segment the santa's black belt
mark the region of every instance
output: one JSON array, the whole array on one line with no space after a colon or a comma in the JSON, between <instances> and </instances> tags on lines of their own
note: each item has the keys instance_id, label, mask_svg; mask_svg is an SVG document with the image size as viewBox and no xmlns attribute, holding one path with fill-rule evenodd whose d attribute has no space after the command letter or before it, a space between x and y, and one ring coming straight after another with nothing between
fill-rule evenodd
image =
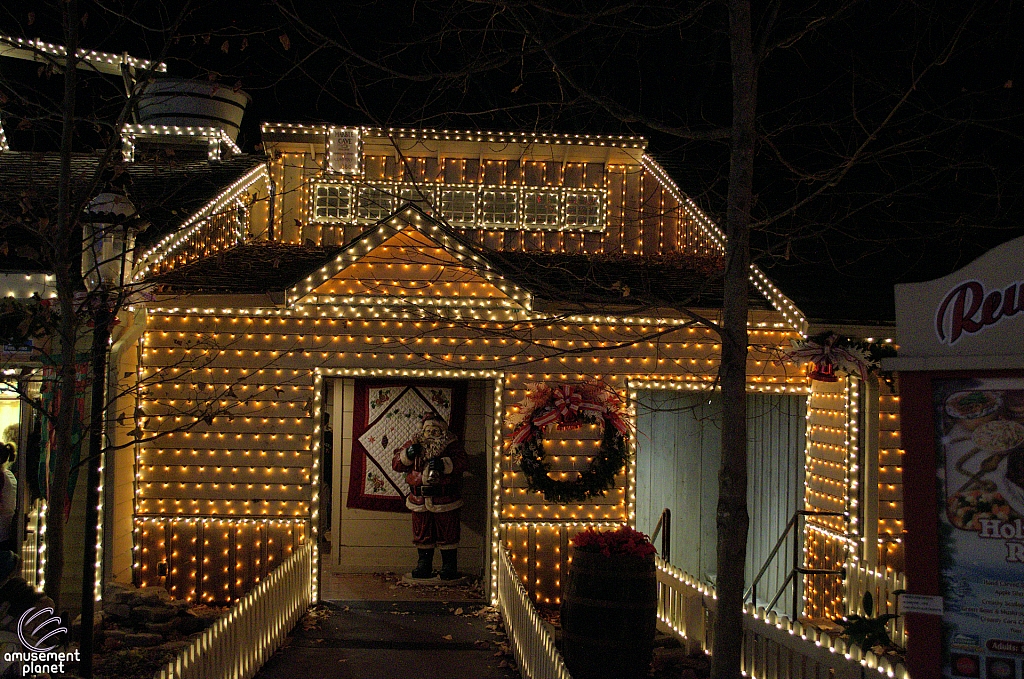
<instances>
[{"instance_id":1,"label":"santa's black belt","mask_svg":"<svg viewBox=\"0 0 1024 679\"><path fill-rule=\"evenodd\" d=\"M434 486L422 486L412 487L410 488L412 496L423 497L436 497L451 494L452 488L446 485L438 485Z\"/></svg>"}]
</instances>

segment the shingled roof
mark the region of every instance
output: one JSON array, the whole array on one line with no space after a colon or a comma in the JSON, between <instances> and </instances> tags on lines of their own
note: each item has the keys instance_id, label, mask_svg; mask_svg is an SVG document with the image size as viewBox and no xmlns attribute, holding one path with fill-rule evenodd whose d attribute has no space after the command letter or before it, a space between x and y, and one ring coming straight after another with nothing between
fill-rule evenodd
<instances>
[{"instance_id":1,"label":"shingled roof","mask_svg":"<svg viewBox=\"0 0 1024 679\"><path fill-rule=\"evenodd\" d=\"M253 241L240 244L154 277L150 281L158 286L157 290L211 294L222 293L252 294L284 291L336 256L340 247L324 247L268 241Z\"/></svg>"},{"instance_id":2,"label":"shingled roof","mask_svg":"<svg viewBox=\"0 0 1024 679\"><path fill-rule=\"evenodd\" d=\"M213 199L235 180L266 160L262 156L240 155L214 163L201 160L150 159L124 165L131 178L130 196L138 211L152 225L137 238L140 246L145 247L181 226L185 219ZM57 187L59 175L59 155L52 153L41 154L8 151L0 154L0 239L7 247L0 246L0 271L44 271L50 268L38 257L40 236L37 229L28 228L26 224L37 224L40 217L51 217L57 202ZM101 157L95 154L75 154L72 159L73 188L81 197L91 185Z\"/></svg>"},{"instance_id":3,"label":"shingled roof","mask_svg":"<svg viewBox=\"0 0 1024 679\"><path fill-rule=\"evenodd\" d=\"M722 304L720 263L715 260L697 260L683 256L661 257L577 255L492 251L475 246L475 250L505 279L532 293L538 300L575 306L664 307L720 308ZM285 291L333 259L344 249L263 241L253 241L235 246L150 279L160 291L209 294L229 293L253 294ZM752 288L750 301L753 309L769 309L767 301Z\"/></svg>"},{"instance_id":4,"label":"shingled roof","mask_svg":"<svg viewBox=\"0 0 1024 679\"><path fill-rule=\"evenodd\" d=\"M619 256L502 251L489 253L488 258L505 278L530 291L538 298L553 302L566 302L582 305L625 305L717 309L723 305L722 264L718 259L696 259L680 253L663 256ZM750 302L752 309L770 309L767 300L751 287Z\"/></svg>"}]
</instances>

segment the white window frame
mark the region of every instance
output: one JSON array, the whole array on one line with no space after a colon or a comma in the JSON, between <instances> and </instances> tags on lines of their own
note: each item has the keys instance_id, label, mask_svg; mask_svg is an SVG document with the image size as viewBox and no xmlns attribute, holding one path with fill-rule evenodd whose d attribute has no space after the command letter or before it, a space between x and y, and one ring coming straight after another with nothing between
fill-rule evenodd
<instances>
[{"instance_id":1,"label":"white window frame","mask_svg":"<svg viewBox=\"0 0 1024 679\"><path fill-rule=\"evenodd\" d=\"M440 213L450 223L464 225L475 225L478 219L479 192L478 187L472 186L448 185L450 186L440 188L438 192L440 199ZM464 204L458 207L452 205L458 201L468 199L468 205Z\"/></svg>"},{"instance_id":2,"label":"white window frame","mask_svg":"<svg viewBox=\"0 0 1024 679\"><path fill-rule=\"evenodd\" d=\"M564 190L563 210L564 214L563 225L568 229L588 229L600 227L604 222L604 204L602 192L595 190ZM583 213L577 209L585 199L594 199L594 212Z\"/></svg>"},{"instance_id":3,"label":"white window frame","mask_svg":"<svg viewBox=\"0 0 1024 679\"><path fill-rule=\"evenodd\" d=\"M564 211L561 190L534 189L528 188L523 190L520 212L521 216L521 222L524 228L542 230L559 229L564 222ZM542 198L544 208L554 207L553 211L549 209L542 211L533 207L542 205L534 200Z\"/></svg>"},{"instance_id":4,"label":"white window frame","mask_svg":"<svg viewBox=\"0 0 1024 679\"><path fill-rule=\"evenodd\" d=\"M354 196L357 192L357 188L354 184L335 182L316 182L311 192L311 201L310 210L312 217L311 221L318 223L333 223L351 221L354 213ZM321 190L327 191L327 195L323 196L328 202L331 197L329 192L333 191L337 192L338 206L332 206L328 204L320 205ZM328 211L333 209L339 212L335 215L327 214L320 214L321 210Z\"/></svg>"},{"instance_id":5,"label":"white window frame","mask_svg":"<svg viewBox=\"0 0 1024 679\"><path fill-rule=\"evenodd\" d=\"M356 207L356 215L360 220L368 222L377 222L391 215L397 208L397 186L393 185L371 184L360 184L358 188L358 197ZM374 195L372 202L369 195Z\"/></svg>"},{"instance_id":6,"label":"white window frame","mask_svg":"<svg viewBox=\"0 0 1024 679\"><path fill-rule=\"evenodd\" d=\"M308 206L309 222L322 224L344 222L355 224L375 223L389 216L402 205L410 202L418 205L426 212L438 211L453 225L464 229L602 232L607 224L607 190L595 188L565 188L504 185L452 184L430 184L406 182L360 182L358 178L336 177L313 181ZM320 191L337 191L338 207L318 203ZM530 209L529 201L539 195L546 200L547 212L540 212ZM469 194L471 204L466 204L467 195L462 195L463 205L456 211L452 206L453 195ZM584 213L579 212L578 207L591 199L596 202ZM381 204L372 206L367 203L367 195L373 195ZM347 204L342 199L344 189L348 189ZM338 210L337 215L323 213L331 209ZM497 209L500 197L502 210Z\"/></svg>"},{"instance_id":7,"label":"white window frame","mask_svg":"<svg viewBox=\"0 0 1024 679\"><path fill-rule=\"evenodd\" d=\"M516 188L498 187L484 189L480 193L480 217L477 224L482 228L515 228L521 223L520 214L520 191ZM501 194L503 202L511 198L512 211L500 210L496 208L499 194Z\"/></svg>"}]
</instances>

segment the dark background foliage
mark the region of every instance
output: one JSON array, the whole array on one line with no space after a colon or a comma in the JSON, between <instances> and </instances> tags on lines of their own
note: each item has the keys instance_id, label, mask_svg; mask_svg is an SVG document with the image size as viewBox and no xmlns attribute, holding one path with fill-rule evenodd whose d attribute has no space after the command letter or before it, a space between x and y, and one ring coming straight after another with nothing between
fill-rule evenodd
<instances>
[{"instance_id":1,"label":"dark background foliage","mask_svg":"<svg viewBox=\"0 0 1024 679\"><path fill-rule=\"evenodd\" d=\"M318 3L291 1L190 3L169 2L84 2L83 47L159 59L167 26L183 18L164 58L175 75L214 79L246 89L254 98L239 141L250 151L259 143L259 121L327 121L343 124L642 135L650 139L649 151L714 219L723 222L727 174L731 84L724 8L716 2L656 3L618 0L530 1L479 0ZM759 141L755 178L754 258L814 317L841 306L849 320L891 319L891 285L948 273L994 245L1024 233L1024 172L1018 159L1024 154L1023 58L1024 12L1018 2L801 2L755 3L755 22L764 56L759 78ZM35 64L1 60L0 109L14 148L52 149L61 81ZM79 104L83 148L107 141L123 87L115 77L91 75ZM55 3L32 0L0 8L0 32L60 41Z\"/></svg>"}]
</instances>

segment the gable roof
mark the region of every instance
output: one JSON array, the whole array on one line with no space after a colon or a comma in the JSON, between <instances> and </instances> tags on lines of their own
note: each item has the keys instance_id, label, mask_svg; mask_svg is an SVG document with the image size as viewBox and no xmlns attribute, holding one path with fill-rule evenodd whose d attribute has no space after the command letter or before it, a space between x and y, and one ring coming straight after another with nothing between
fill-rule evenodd
<instances>
[{"instance_id":1,"label":"gable roof","mask_svg":"<svg viewBox=\"0 0 1024 679\"><path fill-rule=\"evenodd\" d=\"M572 255L537 252L492 251L470 243L411 204L373 226L348 246L336 248L262 241L246 242L150 279L160 290L209 294L239 294L284 293L285 304L374 305L398 301L426 306L469 306L532 309L536 300L570 308L633 313L653 309L680 308L718 309L722 306L721 261L712 257L705 260L679 255L661 257ZM766 311L774 308L753 282L750 288L750 309ZM412 275L399 270L405 267L420 267ZM379 267L398 267L382 276ZM472 293L457 288L473 285Z\"/></svg>"},{"instance_id":2,"label":"gable roof","mask_svg":"<svg viewBox=\"0 0 1024 679\"><path fill-rule=\"evenodd\" d=\"M506 298L506 305L511 304L529 310L532 304L532 295L526 290L504 279L501 273L490 261L490 253L464 239L449 228L430 217L414 204L409 203L390 216L371 227L361 236L342 249L334 258L287 290L285 300L288 305L309 301L316 301L316 291L320 286L362 260L404 230L417 232L439 246L448 255L443 259L455 258L455 266L467 268L499 290ZM466 305L481 305L482 300L466 300ZM416 239L422 244L423 239Z\"/></svg>"},{"instance_id":3,"label":"gable roof","mask_svg":"<svg viewBox=\"0 0 1024 679\"><path fill-rule=\"evenodd\" d=\"M322 304L392 303L397 299L404 299L419 305L522 308L522 304L510 297L507 287L482 275L475 266L467 266L438 242L420 231L407 226L318 286L306 297L306 301Z\"/></svg>"}]
</instances>

